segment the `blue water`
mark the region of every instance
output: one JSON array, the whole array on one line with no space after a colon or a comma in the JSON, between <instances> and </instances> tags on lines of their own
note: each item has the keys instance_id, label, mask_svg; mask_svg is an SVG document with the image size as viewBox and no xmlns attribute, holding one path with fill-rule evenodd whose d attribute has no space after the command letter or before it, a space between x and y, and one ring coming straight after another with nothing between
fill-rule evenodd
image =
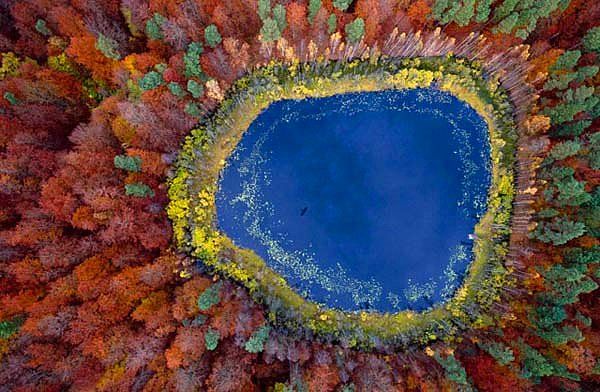
<instances>
[{"instance_id":1,"label":"blue water","mask_svg":"<svg viewBox=\"0 0 600 392\"><path fill-rule=\"evenodd\" d=\"M488 137L485 123L469 106L446 93L431 89L338 95L333 97L274 103L255 120L243 137L223 172L217 197L218 228L232 238L237 245L255 250L299 292L314 301L345 310L370 309L386 312L407 309L421 310L448 299L460 284L472 256L472 241L469 236L485 207L490 178Z\"/></svg>"}]
</instances>

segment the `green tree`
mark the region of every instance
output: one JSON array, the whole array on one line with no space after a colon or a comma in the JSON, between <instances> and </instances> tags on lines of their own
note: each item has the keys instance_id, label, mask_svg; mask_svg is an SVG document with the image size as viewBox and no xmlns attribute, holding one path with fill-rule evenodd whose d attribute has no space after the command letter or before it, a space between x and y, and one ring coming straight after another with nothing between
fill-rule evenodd
<instances>
[{"instance_id":1,"label":"green tree","mask_svg":"<svg viewBox=\"0 0 600 392\"><path fill-rule=\"evenodd\" d=\"M19 101L13 93L9 91L6 91L3 95L4 99L5 99L12 105L16 105L20 102Z\"/></svg>"},{"instance_id":2,"label":"green tree","mask_svg":"<svg viewBox=\"0 0 600 392\"><path fill-rule=\"evenodd\" d=\"M594 95L584 96L590 91L586 88L582 90L581 86L575 93L572 89L566 94L564 96L565 102L544 110L544 114L549 116L552 124L562 124L566 122L571 122L578 113L595 109L596 105L600 102L600 98Z\"/></svg>"},{"instance_id":3,"label":"green tree","mask_svg":"<svg viewBox=\"0 0 600 392\"><path fill-rule=\"evenodd\" d=\"M160 86L164 81L161 74L155 71L150 71L141 78L139 82L139 87L145 91L154 89Z\"/></svg>"},{"instance_id":4,"label":"green tree","mask_svg":"<svg viewBox=\"0 0 600 392\"><path fill-rule=\"evenodd\" d=\"M578 214L581 221L583 221L586 226L586 230L588 234L596 238L600 238L600 187L596 187L594 191L591 193L591 197L589 201L581 205ZM596 261L596 262L600 261L600 255Z\"/></svg>"},{"instance_id":5,"label":"green tree","mask_svg":"<svg viewBox=\"0 0 600 392\"><path fill-rule=\"evenodd\" d=\"M488 343L479 343L479 347L485 351L495 359L498 363L502 365L506 365L514 360L514 355L512 349L502 343L498 342L490 342Z\"/></svg>"},{"instance_id":6,"label":"green tree","mask_svg":"<svg viewBox=\"0 0 600 392\"><path fill-rule=\"evenodd\" d=\"M310 24L312 24L319 10L321 9L322 5L322 0L309 0L308 11L308 19Z\"/></svg>"},{"instance_id":7,"label":"green tree","mask_svg":"<svg viewBox=\"0 0 600 392\"><path fill-rule=\"evenodd\" d=\"M585 191L585 182L580 182L572 177L568 177L556 183L556 188L559 192L556 201L559 206L578 206L589 201L591 199L591 195Z\"/></svg>"},{"instance_id":8,"label":"green tree","mask_svg":"<svg viewBox=\"0 0 600 392\"><path fill-rule=\"evenodd\" d=\"M338 9L342 11L346 11L354 0L333 0L333 6Z\"/></svg>"},{"instance_id":9,"label":"green tree","mask_svg":"<svg viewBox=\"0 0 600 392\"><path fill-rule=\"evenodd\" d=\"M210 47L214 48L220 44L222 40L222 38L220 34L216 25L212 24L208 26L207 26L204 33L205 33L205 39L207 43Z\"/></svg>"},{"instance_id":10,"label":"green tree","mask_svg":"<svg viewBox=\"0 0 600 392\"><path fill-rule=\"evenodd\" d=\"M512 13L500 21L500 23L496 26L497 31L507 34L510 34L518 21L519 15L518 13Z\"/></svg>"},{"instance_id":11,"label":"green tree","mask_svg":"<svg viewBox=\"0 0 600 392\"><path fill-rule=\"evenodd\" d=\"M578 61L581 56L581 53L578 49L573 51L566 51L558 57L556 61L550 68L551 71L565 70L569 70L574 68Z\"/></svg>"},{"instance_id":12,"label":"green tree","mask_svg":"<svg viewBox=\"0 0 600 392\"><path fill-rule=\"evenodd\" d=\"M101 52L108 58L115 60L120 60L121 56L117 49L119 44L113 39L100 33L96 41L95 47Z\"/></svg>"},{"instance_id":13,"label":"green tree","mask_svg":"<svg viewBox=\"0 0 600 392\"><path fill-rule=\"evenodd\" d=\"M171 82L167 84L167 86L170 92L177 97L181 98L182 97L186 94L185 90L177 83L175 82Z\"/></svg>"},{"instance_id":14,"label":"green tree","mask_svg":"<svg viewBox=\"0 0 600 392\"><path fill-rule=\"evenodd\" d=\"M581 148L581 143L576 140L570 140L557 144L553 147L550 153L551 157L557 160L561 160L566 158L577 154Z\"/></svg>"},{"instance_id":15,"label":"green tree","mask_svg":"<svg viewBox=\"0 0 600 392\"><path fill-rule=\"evenodd\" d=\"M220 336L219 332L211 328L209 328L205 333L204 337L205 339L205 343L206 349L210 351L214 351L216 348L218 344L220 337Z\"/></svg>"},{"instance_id":16,"label":"green tree","mask_svg":"<svg viewBox=\"0 0 600 392\"><path fill-rule=\"evenodd\" d=\"M114 165L116 168L132 172L141 172L141 167L142 162L141 157L135 156L118 155L114 157Z\"/></svg>"},{"instance_id":17,"label":"green tree","mask_svg":"<svg viewBox=\"0 0 600 392\"><path fill-rule=\"evenodd\" d=\"M37 19L35 26L36 31L45 36L49 36L53 34L52 33L47 26L46 21L42 19Z\"/></svg>"},{"instance_id":18,"label":"green tree","mask_svg":"<svg viewBox=\"0 0 600 392\"><path fill-rule=\"evenodd\" d=\"M556 130L556 135L561 137L572 136L579 136L590 126L592 122L588 120L582 120L576 121L571 123L565 124Z\"/></svg>"},{"instance_id":19,"label":"green tree","mask_svg":"<svg viewBox=\"0 0 600 392\"><path fill-rule=\"evenodd\" d=\"M580 83L589 78L592 78L596 76L600 70L600 67L596 65L589 65L591 66L587 66L579 67L577 71L577 76L576 81Z\"/></svg>"},{"instance_id":20,"label":"green tree","mask_svg":"<svg viewBox=\"0 0 600 392\"><path fill-rule=\"evenodd\" d=\"M563 306L575 303L579 301L579 295L592 292L598 288L598 284L592 279L585 274L581 279L571 281L561 280L547 281L548 290L537 295L538 302L552 306Z\"/></svg>"},{"instance_id":21,"label":"green tree","mask_svg":"<svg viewBox=\"0 0 600 392\"><path fill-rule=\"evenodd\" d=\"M567 315L565 309L561 306L552 305L554 306L540 306L534 309L534 314L529 317L538 329L547 329L555 325L555 324L559 324L566 319Z\"/></svg>"},{"instance_id":22,"label":"green tree","mask_svg":"<svg viewBox=\"0 0 600 392\"><path fill-rule=\"evenodd\" d=\"M590 135L588 139L589 141L589 150L588 157L591 168L595 170L600 170L600 131Z\"/></svg>"},{"instance_id":23,"label":"green tree","mask_svg":"<svg viewBox=\"0 0 600 392\"><path fill-rule=\"evenodd\" d=\"M220 292L222 284L221 281L217 283L212 285L202 292L199 296L197 302L199 309L205 311L214 305L220 302Z\"/></svg>"},{"instance_id":24,"label":"green tree","mask_svg":"<svg viewBox=\"0 0 600 392\"><path fill-rule=\"evenodd\" d=\"M273 17L277 24L280 34L284 31L287 26L286 14L286 10L284 6L281 4L277 4L273 9Z\"/></svg>"},{"instance_id":25,"label":"green tree","mask_svg":"<svg viewBox=\"0 0 600 392\"><path fill-rule=\"evenodd\" d=\"M193 97L197 99L201 97L204 93L204 90L203 85L192 79L189 79L187 83L187 90L191 93Z\"/></svg>"},{"instance_id":26,"label":"green tree","mask_svg":"<svg viewBox=\"0 0 600 392\"><path fill-rule=\"evenodd\" d=\"M147 185L143 183L139 183L125 184L125 192L127 196L141 197L154 197L155 195L154 191Z\"/></svg>"},{"instance_id":27,"label":"green tree","mask_svg":"<svg viewBox=\"0 0 600 392\"><path fill-rule=\"evenodd\" d=\"M258 13L260 18L263 22L268 18L270 17L271 13L271 1L269 0L258 0Z\"/></svg>"},{"instance_id":28,"label":"green tree","mask_svg":"<svg viewBox=\"0 0 600 392\"><path fill-rule=\"evenodd\" d=\"M523 367L521 373L524 378L531 379L534 383L539 383L542 377L551 376L555 376L567 378L578 382L579 378L576 374L569 373L565 366L550 360L533 348L521 341L519 345Z\"/></svg>"},{"instance_id":29,"label":"green tree","mask_svg":"<svg viewBox=\"0 0 600 392\"><path fill-rule=\"evenodd\" d=\"M551 243L555 245L561 245L565 244L569 241L585 234L586 228L582 222L574 222L564 218L557 218L550 222L540 222L532 235L535 238L546 243Z\"/></svg>"},{"instance_id":30,"label":"green tree","mask_svg":"<svg viewBox=\"0 0 600 392\"><path fill-rule=\"evenodd\" d=\"M335 14L331 14L328 19L327 21L328 27L328 33L330 34L334 33L337 29L337 18Z\"/></svg>"},{"instance_id":31,"label":"green tree","mask_svg":"<svg viewBox=\"0 0 600 392\"><path fill-rule=\"evenodd\" d=\"M273 18L267 18L263 21L263 25L260 31L261 39L264 42L272 42L281 39L281 32L277 23Z\"/></svg>"},{"instance_id":32,"label":"green tree","mask_svg":"<svg viewBox=\"0 0 600 392\"><path fill-rule=\"evenodd\" d=\"M350 43L357 43L361 40L364 35L365 29L365 24L363 18L356 18L353 22L349 23L345 26L345 31L347 39Z\"/></svg>"},{"instance_id":33,"label":"green tree","mask_svg":"<svg viewBox=\"0 0 600 392\"><path fill-rule=\"evenodd\" d=\"M166 18L158 13L154 13L153 17L149 19L146 23L145 32L148 37L153 40L162 40L164 37L162 30L162 26L165 21L166 23Z\"/></svg>"},{"instance_id":34,"label":"green tree","mask_svg":"<svg viewBox=\"0 0 600 392\"><path fill-rule=\"evenodd\" d=\"M270 330L270 327L267 325L263 325L254 332L247 341L244 346L245 350L251 353L257 353L262 352L264 348L264 344L268 338Z\"/></svg>"},{"instance_id":35,"label":"green tree","mask_svg":"<svg viewBox=\"0 0 600 392\"><path fill-rule=\"evenodd\" d=\"M188 102L185 107L184 110L185 113L193 117L199 118L202 116L202 112L198 105L196 103L192 102Z\"/></svg>"},{"instance_id":36,"label":"green tree","mask_svg":"<svg viewBox=\"0 0 600 392\"><path fill-rule=\"evenodd\" d=\"M522 371L522 375L524 378L533 379L535 383L539 382L541 377L552 375L554 372L554 368L551 362L539 352L530 346L524 343L520 344L523 368Z\"/></svg>"},{"instance_id":37,"label":"green tree","mask_svg":"<svg viewBox=\"0 0 600 392\"><path fill-rule=\"evenodd\" d=\"M565 72L563 73L551 74L550 78L545 82L543 89L546 91L555 90L553 89L563 90L567 89L572 81L576 80L578 76L578 72Z\"/></svg>"},{"instance_id":38,"label":"green tree","mask_svg":"<svg viewBox=\"0 0 600 392\"><path fill-rule=\"evenodd\" d=\"M0 322L0 339L7 339L17 333L20 327L23 322L23 319L17 317L10 320L5 320Z\"/></svg>"},{"instance_id":39,"label":"green tree","mask_svg":"<svg viewBox=\"0 0 600 392\"><path fill-rule=\"evenodd\" d=\"M545 208L547 209L540 210L537 215L540 218L544 219L551 218L555 217L559 215L559 211L555 209L551 208Z\"/></svg>"},{"instance_id":40,"label":"green tree","mask_svg":"<svg viewBox=\"0 0 600 392\"><path fill-rule=\"evenodd\" d=\"M559 327L554 327L549 329L543 330L537 330L536 334L554 346L560 346L566 344L571 341L580 342L584 340L583 334L576 326L570 325L566 325Z\"/></svg>"},{"instance_id":41,"label":"green tree","mask_svg":"<svg viewBox=\"0 0 600 392\"><path fill-rule=\"evenodd\" d=\"M520 0L504 0L495 8L494 17L495 21L500 21L508 16L513 13Z\"/></svg>"},{"instance_id":42,"label":"green tree","mask_svg":"<svg viewBox=\"0 0 600 392\"><path fill-rule=\"evenodd\" d=\"M444 368L446 376L448 379L462 386L466 386L469 388L466 390L471 390L470 385L467 379L466 371L457 359L451 354L444 358L438 353L436 351L434 357L439 364Z\"/></svg>"},{"instance_id":43,"label":"green tree","mask_svg":"<svg viewBox=\"0 0 600 392\"><path fill-rule=\"evenodd\" d=\"M185 74L186 78L196 77L203 78L204 74L201 68L199 57L203 52L203 47L201 43L197 42L193 42L188 45L188 47L183 59L185 68Z\"/></svg>"},{"instance_id":44,"label":"green tree","mask_svg":"<svg viewBox=\"0 0 600 392\"><path fill-rule=\"evenodd\" d=\"M493 0L479 0L477 3L476 14L475 21L478 23L482 23L486 22L489 18L491 10L491 6L493 2Z\"/></svg>"},{"instance_id":45,"label":"green tree","mask_svg":"<svg viewBox=\"0 0 600 392\"><path fill-rule=\"evenodd\" d=\"M551 267L542 273L543 277L551 287L560 287L563 282L576 282L581 281L585 277L587 270L587 265L577 264L566 266L560 264L556 264Z\"/></svg>"},{"instance_id":46,"label":"green tree","mask_svg":"<svg viewBox=\"0 0 600 392\"><path fill-rule=\"evenodd\" d=\"M600 263L600 246L596 245L596 246L589 248L573 248L567 249L564 253L565 261L569 263L578 264L596 264ZM600 193L597 188L596 193Z\"/></svg>"},{"instance_id":47,"label":"green tree","mask_svg":"<svg viewBox=\"0 0 600 392\"><path fill-rule=\"evenodd\" d=\"M597 26L588 30L582 41L584 47L586 51L591 52L595 52L600 53L600 26Z\"/></svg>"},{"instance_id":48,"label":"green tree","mask_svg":"<svg viewBox=\"0 0 600 392\"><path fill-rule=\"evenodd\" d=\"M463 0L462 7L455 13L454 17L454 21L460 26L467 26L470 22L474 15L475 11L475 0Z\"/></svg>"}]
</instances>

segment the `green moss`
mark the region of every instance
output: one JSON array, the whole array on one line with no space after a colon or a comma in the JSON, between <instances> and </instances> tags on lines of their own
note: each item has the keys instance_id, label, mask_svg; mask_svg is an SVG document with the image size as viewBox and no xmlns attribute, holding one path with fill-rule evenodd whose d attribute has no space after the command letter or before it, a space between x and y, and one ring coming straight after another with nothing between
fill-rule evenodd
<instances>
[{"instance_id":1,"label":"green moss","mask_svg":"<svg viewBox=\"0 0 600 392\"><path fill-rule=\"evenodd\" d=\"M372 349L382 345L390 347L406 347L413 344L426 344L435 339L452 339L460 329L471 327L479 328L491 324L496 316L491 311L493 305L500 300L500 292L513 283L502 261L507 252L514 186L513 169L517 136L511 110L506 94L499 86L497 80L486 80L480 67L463 59L445 58L381 59L375 61L325 62L285 65L274 63L258 69L237 81L226 98L212 115L205 117L186 140L179 156L175 174L169 181L169 197L168 216L172 220L175 240L180 249L201 260L208 269L246 286L254 300L268 307L268 318L271 323L297 337L316 337L324 341L342 341L349 347ZM343 93L429 87L434 83L439 88L453 94L473 107L487 122L490 136L492 167L492 183L489 194L487 211L475 228L474 258L462 286L448 302L423 312L402 311L394 314L365 312L345 312L326 308L305 299L297 293L253 251L239 248L225 235L216 230L214 197L219 174L227 158L255 118L272 103L279 100L330 96Z\"/></svg>"}]
</instances>

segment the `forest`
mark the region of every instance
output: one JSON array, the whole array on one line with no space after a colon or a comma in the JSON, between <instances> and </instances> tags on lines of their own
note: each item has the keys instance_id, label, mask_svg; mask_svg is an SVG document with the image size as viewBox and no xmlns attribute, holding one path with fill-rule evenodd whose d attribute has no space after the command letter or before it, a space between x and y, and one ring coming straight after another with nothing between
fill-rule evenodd
<instances>
[{"instance_id":1,"label":"forest","mask_svg":"<svg viewBox=\"0 0 600 392\"><path fill-rule=\"evenodd\" d=\"M600 391L600 239L600 3L593 0L113 0L7 0L0 5L0 391L449 391ZM278 99L331 95L335 93L424 86L447 90L471 105L489 123L494 177L487 208L491 213L478 226L480 241L469 279L448 304L429 313L385 315L361 312L348 321L335 312L306 304L252 255L235 248L210 228L216 171L228 151L227 138L239 135L265 106Z\"/></svg>"}]
</instances>

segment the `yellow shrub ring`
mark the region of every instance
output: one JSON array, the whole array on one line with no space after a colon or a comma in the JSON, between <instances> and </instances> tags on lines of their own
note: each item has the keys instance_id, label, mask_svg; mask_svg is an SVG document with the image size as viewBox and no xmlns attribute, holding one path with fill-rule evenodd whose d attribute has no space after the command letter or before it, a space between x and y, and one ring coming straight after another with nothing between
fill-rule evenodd
<instances>
[{"instance_id":1,"label":"yellow shrub ring","mask_svg":"<svg viewBox=\"0 0 600 392\"><path fill-rule=\"evenodd\" d=\"M239 79L216 111L202 120L186 139L176 165L176 170L169 182L169 198L168 215L172 222L177 247L200 261L213 272L232 279L247 288L254 299L266 306L270 323L292 335L336 342L361 349L404 348L414 344L425 344L436 339L453 339L458 331L467 327L476 328L493 324L498 316L491 313L492 306L500 300L502 289L511 284L509 270L503 266L509 238L509 225L514 193L513 172L517 135L508 98L497 80L485 78L479 64L452 57L363 60L347 62L320 62L301 64L269 64ZM237 247L230 238L216 230L215 195L219 174L245 132L258 115L272 103L279 100L324 97L336 94L433 87L449 92L470 105L487 123L490 138L492 167L492 183L489 190L487 211L475 227L474 257L462 285L451 299L424 312L402 311L393 314L361 311L349 312L328 308L305 299L297 293L253 251Z\"/></svg>"}]
</instances>

